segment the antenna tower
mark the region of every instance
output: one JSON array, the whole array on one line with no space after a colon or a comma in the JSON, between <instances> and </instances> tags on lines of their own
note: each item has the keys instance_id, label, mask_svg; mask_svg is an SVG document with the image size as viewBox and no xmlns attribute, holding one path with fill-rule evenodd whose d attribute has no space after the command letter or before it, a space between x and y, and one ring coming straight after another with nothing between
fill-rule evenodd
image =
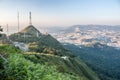
<instances>
[{"instance_id":1,"label":"antenna tower","mask_svg":"<svg viewBox=\"0 0 120 80\"><path fill-rule=\"evenodd\" d=\"M31 18L32 20L31 16L31 12L29 12L29 24L32 25L32 21Z\"/></svg>"},{"instance_id":2,"label":"antenna tower","mask_svg":"<svg viewBox=\"0 0 120 80\"><path fill-rule=\"evenodd\" d=\"M19 11L17 16L18 20L18 33L19 31Z\"/></svg>"}]
</instances>

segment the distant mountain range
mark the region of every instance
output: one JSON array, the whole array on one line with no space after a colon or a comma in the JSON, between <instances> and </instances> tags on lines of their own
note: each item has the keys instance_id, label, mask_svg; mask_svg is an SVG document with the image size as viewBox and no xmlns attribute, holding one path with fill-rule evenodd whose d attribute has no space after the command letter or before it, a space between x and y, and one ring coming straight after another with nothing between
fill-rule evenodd
<instances>
[{"instance_id":1,"label":"distant mountain range","mask_svg":"<svg viewBox=\"0 0 120 80\"><path fill-rule=\"evenodd\" d=\"M94 25L90 24L92 25L74 25L65 27L53 27L52 29L52 27L47 30L52 33L63 32L74 32L76 27L77 28L78 28L82 31L93 30L97 30L101 31L105 30L114 31L120 31L120 25L114 25L116 26L108 25ZM57 30L55 29L57 28Z\"/></svg>"}]
</instances>

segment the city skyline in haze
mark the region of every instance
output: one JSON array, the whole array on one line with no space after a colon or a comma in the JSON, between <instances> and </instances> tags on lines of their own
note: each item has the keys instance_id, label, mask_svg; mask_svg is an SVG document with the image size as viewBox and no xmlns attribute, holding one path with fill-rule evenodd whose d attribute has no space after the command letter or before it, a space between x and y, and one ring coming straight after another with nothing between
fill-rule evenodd
<instances>
[{"instance_id":1,"label":"city skyline in haze","mask_svg":"<svg viewBox=\"0 0 120 80\"><path fill-rule=\"evenodd\" d=\"M29 23L29 13L31 10L32 14L32 21L33 25L40 26L48 26L46 27L53 26L67 26L81 24L93 24L110 25L120 25L120 0L0 0L0 25L4 25L9 24L9 26L17 26L17 13L19 12L19 18L21 28L28 25Z\"/></svg>"}]
</instances>

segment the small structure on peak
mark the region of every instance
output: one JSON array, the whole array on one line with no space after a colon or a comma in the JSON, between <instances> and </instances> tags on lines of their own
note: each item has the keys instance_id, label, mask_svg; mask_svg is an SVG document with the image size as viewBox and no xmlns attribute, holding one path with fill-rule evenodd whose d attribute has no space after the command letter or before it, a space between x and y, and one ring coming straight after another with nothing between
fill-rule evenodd
<instances>
[{"instance_id":1,"label":"small structure on peak","mask_svg":"<svg viewBox=\"0 0 120 80\"><path fill-rule=\"evenodd\" d=\"M41 34L39 30L35 28L32 24L31 12L29 12L29 26L28 26L24 29L19 32L21 35L22 33L21 37L37 37L41 36Z\"/></svg>"},{"instance_id":2,"label":"small structure on peak","mask_svg":"<svg viewBox=\"0 0 120 80\"><path fill-rule=\"evenodd\" d=\"M19 32L20 34L24 34L20 37L38 37L42 35L42 33L39 33L41 32L32 25L27 26L25 29L24 29Z\"/></svg>"},{"instance_id":3,"label":"small structure on peak","mask_svg":"<svg viewBox=\"0 0 120 80\"><path fill-rule=\"evenodd\" d=\"M41 36L41 34L39 30L35 28L32 24L32 21L31 12L29 12L29 26L26 27L22 30L17 33L18 35L19 33L19 37L37 37ZM19 19L19 13L18 15L18 19ZM20 20L18 20L18 21L19 21Z\"/></svg>"},{"instance_id":4,"label":"small structure on peak","mask_svg":"<svg viewBox=\"0 0 120 80\"><path fill-rule=\"evenodd\" d=\"M31 12L29 12L29 25L23 29L24 30L19 31L19 28L18 29L18 33L15 33L9 36L12 41L21 42L25 42L25 43L30 40L33 40L34 38L34 40L38 38L36 37L41 37L42 35L42 33L36 28L32 25L32 21L31 18L32 20L31 16ZM19 12L18 14L18 27L19 27Z\"/></svg>"}]
</instances>

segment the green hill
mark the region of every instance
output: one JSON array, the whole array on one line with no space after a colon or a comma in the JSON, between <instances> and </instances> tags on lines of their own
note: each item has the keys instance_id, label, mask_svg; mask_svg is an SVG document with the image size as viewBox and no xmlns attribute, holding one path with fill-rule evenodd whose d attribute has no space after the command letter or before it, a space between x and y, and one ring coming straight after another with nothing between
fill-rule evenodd
<instances>
[{"instance_id":1,"label":"green hill","mask_svg":"<svg viewBox=\"0 0 120 80\"><path fill-rule=\"evenodd\" d=\"M9 36L10 40L12 40L14 42L22 42L28 44L28 46L30 50L30 51L44 53L49 53L61 56L63 55L74 56L70 53L71 52L67 50L63 48L64 47L60 44L62 43L60 43L54 38L49 34L46 35L42 34L38 37L34 36L28 37L23 37L23 32L18 32L20 33L16 33ZM28 32L31 31L30 29L33 29L29 27L29 29L30 30L26 30L26 33L30 33ZM19 38L18 36L19 34Z\"/></svg>"},{"instance_id":2,"label":"green hill","mask_svg":"<svg viewBox=\"0 0 120 80\"><path fill-rule=\"evenodd\" d=\"M99 75L102 80L120 80L120 66L119 68L120 64L119 65L120 61L120 49L116 49L116 48L104 45L99 43L97 43L87 46L78 46L71 44L64 45L64 47L65 47L70 50L77 56L85 62L86 62L86 64L90 67Z\"/></svg>"},{"instance_id":3,"label":"green hill","mask_svg":"<svg viewBox=\"0 0 120 80\"><path fill-rule=\"evenodd\" d=\"M13 46L9 45L0 45L0 51L1 49L0 58L0 79L3 80L64 80L62 79L67 80L79 80L79 77L65 73L63 74L57 71L56 66L50 66L43 64L39 63L35 63L25 58L25 56L22 51L18 49ZM2 59L4 58L7 60Z\"/></svg>"},{"instance_id":4,"label":"green hill","mask_svg":"<svg viewBox=\"0 0 120 80\"><path fill-rule=\"evenodd\" d=\"M52 55L48 54L35 53L29 52L25 53L18 49L13 46L7 45L1 45L0 47L1 53L0 55L2 55L6 58L8 62L5 62L1 57L0 60L0 66L1 64L0 71L0 78L4 80L15 80L17 79L22 80L30 78L30 80L33 78L39 80L38 78L41 78L43 80L51 80L52 77L52 80L85 80L99 80L99 79L95 73L90 69L88 68L86 64L76 58L70 58L64 59L59 56ZM32 77L32 75L34 76L36 77ZM38 73L35 72L38 71ZM65 75L62 75L63 74ZM49 76L46 76L47 75ZM43 76L45 77L42 77Z\"/></svg>"},{"instance_id":5,"label":"green hill","mask_svg":"<svg viewBox=\"0 0 120 80\"><path fill-rule=\"evenodd\" d=\"M35 30L33 27L34 26L30 26L24 29L25 30L18 32L20 33L17 33L10 35L10 39L15 42L17 41L18 42L22 42L27 44L29 48L29 52L22 53L25 59L26 60L31 62L35 64L35 65L37 64L44 65L48 67L48 66L51 67L55 66L55 70L59 72L58 73L64 74L69 75L67 76L71 79L62 79L61 80L68 80L72 79L70 80L100 80L96 74L82 61L75 56L74 55L74 54L69 51L70 50L65 49L61 43L60 43L54 38L49 34L43 35L45 34L40 34L39 36L35 36L34 33L31 32L31 35L29 35L30 31ZM57 79L53 79L55 80L59 80L60 79L55 78ZM25 32L26 34L23 33Z\"/></svg>"}]
</instances>

